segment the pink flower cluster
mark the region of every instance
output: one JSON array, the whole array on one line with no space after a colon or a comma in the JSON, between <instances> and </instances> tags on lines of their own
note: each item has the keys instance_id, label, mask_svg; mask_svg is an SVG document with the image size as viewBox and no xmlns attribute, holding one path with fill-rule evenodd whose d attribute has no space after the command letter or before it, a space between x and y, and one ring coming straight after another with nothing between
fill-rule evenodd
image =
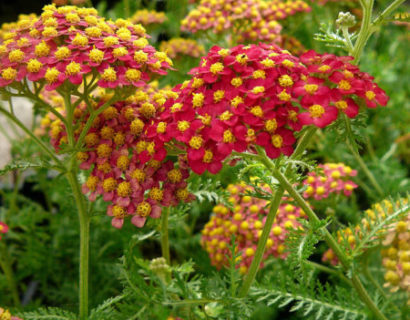
<instances>
[{"instance_id":1,"label":"pink flower cluster","mask_svg":"<svg viewBox=\"0 0 410 320\"><path fill-rule=\"evenodd\" d=\"M6 234L7 233L9 228L8 225L2 222L0 222L0 234ZM0 241L1 239L1 235L0 236Z\"/></svg>"},{"instance_id":2,"label":"pink flower cluster","mask_svg":"<svg viewBox=\"0 0 410 320\"><path fill-rule=\"evenodd\" d=\"M117 228L122 228L125 218L131 218L131 222L138 227L142 227L145 223L148 216L152 218L159 218L161 214L161 206L170 206L175 205L180 201L191 201L192 195L188 192L185 180L188 176L187 166L181 157L177 164L165 159L166 151L163 143L154 141L146 135L147 127L166 100L174 92L167 90L158 90L146 85L125 101L116 103L104 110L94 121L84 140L86 148L77 154L81 170L92 170L82 188L83 193L87 195L92 202L100 195L109 204L107 214L113 217L112 225ZM66 131L61 122L49 115L43 119L43 123L51 138L51 142L58 151L67 142ZM81 129L89 118L85 104L79 104L74 113L74 126ZM94 102L97 108L109 98L106 94L99 99L95 98Z\"/></svg>"},{"instance_id":3,"label":"pink flower cluster","mask_svg":"<svg viewBox=\"0 0 410 320\"><path fill-rule=\"evenodd\" d=\"M327 198L332 194L340 194L342 193L346 196L350 196L353 190L358 187L350 178L357 175L357 171L350 168L342 163L325 163L318 166L323 172L318 174L315 172L310 172L303 183L307 188L303 194L306 199L313 198L316 200Z\"/></svg>"},{"instance_id":4,"label":"pink flower cluster","mask_svg":"<svg viewBox=\"0 0 410 320\"><path fill-rule=\"evenodd\" d=\"M203 55L205 51L204 47L195 40L191 39L177 38L170 39L172 40L162 42L160 46L160 50L167 53L168 56L173 59L180 57L184 55L193 57L198 58Z\"/></svg>"},{"instance_id":5,"label":"pink flower cluster","mask_svg":"<svg viewBox=\"0 0 410 320\"><path fill-rule=\"evenodd\" d=\"M220 204L213 208L213 215L202 231L201 244L209 254L211 261L218 269L224 266L228 266L231 252L229 248L234 236L237 250L240 253L238 267L241 273L246 273L253 259L259 238L261 234L269 210L268 205L268 201L252 197L244 194L247 191L252 191L252 188L243 184L227 186L231 196L229 199L234 210L232 210ZM285 248L284 242L290 229L298 228L300 224L296 219L305 217L304 212L298 207L291 204L291 199L284 197L277 214L267 242L266 248L263 259L266 260L270 255L284 259L287 255Z\"/></svg>"},{"instance_id":6,"label":"pink flower cluster","mask_svg":"<svg viewBox=\"0 0 410 320\"><path fill-rule=\"evenodd\" d=\"M164 53L156 51L148 42L145 30L141 25L134 25L127 20L119 19L114 22L107 21L97 15L97 10L92 8L80 8L73 6L56 7L55 5L48 5L43 8L43 12L39 18L22 20L9 36L0 46L0 87L13 85L25 79L43 84L47 90L53 90L65 83L76 85L82 84L84 76L93 75L98 79L98 86L112 88L124 86L142 86L149 78L150 73L165 74L172 62Z\"/></svg>"},{"instance_id":7,"label":"pink flower cluster","mask_svg":"<svg viewBox=\"0 0 410 320\"><path fill-rule=\"evenodd\" d=\"M215 173L221 169L223 160L234 152L254 152L254 145L262 146L270 158L276 158L283 154L288 156L293 154L294 132L300 130L303 126L312 124L322 128L336 120L339 112L345 113L350 117L356 116L359 108L356 101L361 100L372 108L378 103L385 106L387 99L385 93L373 82L373 78L350 63L351 57L339 57L329 54L320 55L310 50L299 58L274 45L261 44L245 46L241 45L228 49L213 46L207 56L202 58L200 66L191 70L192 79L174 88L177 96L167 100L162 111L148 129L150 136L159 143L167 143L173 139L175 147L186 153L189 166L196 173L201 174L206 170Z\"/></svg>"},{"instance_id":8,"label":"pink flower cluster","mask_svg":"<svg viewBox=\"0 0 410 320\"><path fill-rule=\"evenodd\" d=\"M152 24L160 24L164 23L167 19L167 17L164 12L158 12L154 10L151 10L144 9L136 11L130 19L133 23L140 24L144 26L148 26Z\"/></svg>"},{"instance_id":9,"label":"pink flower cluster","mask_svg":"<svg viewBox=\"0 0 410 320\"><path fill-rule=\"evenodd\" d=\"M181 27L182 31L189 31L193 33L203 30L211 30L216 33L220 33L227 29L233 29L233 33L238 33L242 31L242 23L245 23L245 31L240 39L261 40L273 41L282 28L277 24L276 20L284 19L288 16L301 12L310 10L309 6L303 0L289 0L285 2L277 0L267 2L262 0L221 0L217 1L209 0L202 0L196 8L190 12L184 20L182 20ZM273 31L273 34L268 33Z\"/></svg>"}]
</instances>

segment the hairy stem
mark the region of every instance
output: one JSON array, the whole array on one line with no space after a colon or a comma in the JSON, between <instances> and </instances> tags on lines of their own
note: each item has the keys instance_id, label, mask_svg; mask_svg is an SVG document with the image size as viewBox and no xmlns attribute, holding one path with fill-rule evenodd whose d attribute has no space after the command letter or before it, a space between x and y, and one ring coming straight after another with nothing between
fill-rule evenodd
<instances>
[{"instance_id":1,"label":"hairy stem","mask_svg":"<svg viewBox=\"0 0 410 320\"><path fill-rule=\"evenodd\" d=\"M89 248L90 226L90 217L87 210L87 206L78 181L77 178L77 164L74 156L71 161L71 167L66 175L72 190L79 217L80 231L80 254L79 277L79 320L86 320L88 317L88 297L89 267Z\"/></svg>"},{"instance_id":2,"label":"hairy stem","mask_svg":"<svg viewBox=\"0 0 410 320\"><path fill-rule=\"evenodd\" d=\"M239 293L239 297L242 298L246 296L255 277L258 270L264 254L266 246L267 241L273 225L284 191L283 188L279 187L272 198L270 205L270 207L261 236L258 242L257 249L254 256L249 270L245 278L242 286Z\"/></svg>"},{"instance_id":3,"label":"hairy stem","mask_svg":"<svg viewBox=\"0 0 410 320\"><path fill-rule=\"evenodd\" d=\"M14 276L11 264L11 260L10 256L6 247L3 243L0 243L0 264L1 268L3 271L7 281L12 297L14 305L15 306L19 306L20 304L20 300L17 287Z\"/></svg>"},{"instance_id":4,"label":"hairy stem","mask_svg":"<svg viewBox=\"0 0 410 320\"><path fill-rule=\"evenodd\" d=\"M357 63L360 59L363 49L372 32L371 27L371 19L373 8L374 0L364 0L360 2L362 7L363 13L363 18L360 30L356 41L353 50L353 54L354 59L353 63Z\"/></svg>"},{"instance_id":5,"label":"hairy stem","mask_svg":"<svg viewBox=\"0 0 410 320\"><path fill-rule=\"evenodd\" d=\"M169 208L165 206L161 216L162 221L161 222L161 245L162 255L165 259L168 265L170 265L170 256L169 239L168 224L169 212Z\"/></svg>"},{"instance_id":6,"label":"hairy stem","mask_svg":"<svg viewBox=\"0 0 410 320\"><path fill-rule=\"evenodd\" d=\"M279 187L272 198L268 215L266 219L262 234L258 242L257 249L249 270L245 278L239 293L239 297L245 297L247 294L255 278L262 260L268 238L279 206L284 192L283 188ZM316 128L312 126L308 128L300 139L298 144L294 152L290 158L293 159L299 157L307 147L311 139L316 132ZM273 166L272 162L266 156L264 152L261 148L257 148L260 160L261 158L263 162L268 162ZM292 169L289 164L286 170L287 172ZM258 155L251 155L252 157L258 157Z\"/></svg>"},{"instance_id":7,"label":"hairy stem","mask_svg":"<svg viewBox=\"0 0 410 320\"><path fill-rule=\"evenodd\" d=\"M345 282L350 285L352 285L351 281L339 271L328 267L321 264L316 263L311 261L304 261L304 264L318 270L329 274L334 275L338 277Z\"/></svg>"}]
</instances>

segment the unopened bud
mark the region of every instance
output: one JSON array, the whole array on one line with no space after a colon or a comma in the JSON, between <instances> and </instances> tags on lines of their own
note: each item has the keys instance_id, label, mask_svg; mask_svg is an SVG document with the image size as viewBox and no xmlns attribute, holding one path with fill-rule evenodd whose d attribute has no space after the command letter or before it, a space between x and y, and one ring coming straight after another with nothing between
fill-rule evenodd
<instances>
[{"instance_id":1,"label":"unopened bud","mask_svg":"<svg viewBox=\"0 0 410 320\"><path fill-rule=\"evenodd\" d=\"M354 16L349 12L339 12L339 15L337 21L336 19L336 24L338 28L347 27L351 27L355 25L356 23L356 21L355 16Z\"/></svg>"}]
</instances>

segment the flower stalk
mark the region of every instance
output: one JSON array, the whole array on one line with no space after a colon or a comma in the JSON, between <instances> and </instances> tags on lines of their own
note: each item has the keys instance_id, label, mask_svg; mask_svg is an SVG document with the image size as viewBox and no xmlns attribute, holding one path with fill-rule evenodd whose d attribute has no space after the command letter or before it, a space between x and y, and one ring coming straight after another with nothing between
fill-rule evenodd
<instances>
[{"instance_id":1,"label":"flower stalk","mask_svg":"<svg viewBox=\"0 0 410 320\"><path fill-rule=\"evenodd\" d=\"M170 265L170 258L169 237L168 226L169 210L171 210L167 207L164 207L161 216L161 246L162 254L163 258L165 258L167 264Z\"/></svg>"}]
</instances>

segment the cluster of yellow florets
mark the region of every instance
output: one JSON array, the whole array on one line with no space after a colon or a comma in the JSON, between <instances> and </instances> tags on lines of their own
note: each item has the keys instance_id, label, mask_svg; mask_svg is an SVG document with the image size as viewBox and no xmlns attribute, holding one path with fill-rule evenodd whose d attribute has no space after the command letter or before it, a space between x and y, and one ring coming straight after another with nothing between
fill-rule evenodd
<instances>
[{"instance_id":1,"label":"cluster of yellow florets","mask_svg":"<svg viewBox=\"0 0 410 320\"><path fill-rule=\"evenodd\" d=\"M199 44L196 40L191 39L177 38L170 39L172 40L162 42L160 46L160 50L167 53L168 56L173 59L179 56L184 55L191 56L197 58L205 54L205 50L203 45Z\"/></svg>"},{"instance_id":2,"label":"cluster of yellow florets","mask_svg":"<svg viewBox=\"0 0 410 320\"><path fill-rule=\"evenodd\" d=\"M408 302L410 305L410 210L409 214L402 220L396 223L387 235L383 243L386 247L386 248L382 250L383 264L386 270L384 278L385 280L385 286L390 288L392 292L394 292L400 289L406 291L408 295Z\"/></svg>"},{"instance_id":3,"label":"cluster of yellow florets","mask_svg":"<svg viewBox=\"0 0 410 320\"><path fill-rule=\"evenodd\" d=\"M154 10L150 10L144 9L143 10L139 10L135 12L133 16L129 19L134 23L138 23L143 25L146 26L153 24L161 24L167 20L167 18L164 12L158 12Z\"/></svg>"},{"instance_id":4,"label":"cluster of yellow florets","mask_svg":"<svg viewBox=\"0 0 410 320\"><path fill-rule=\"evenodd\" d=\"M0 43L9 39L13 39L15 35L14 31L22 26L29 24L34 20L37 18L36 14L32 14L26 15L27 14L22 14L18 16L18 18L17 22L15 22L3 23L0 29Z\"/></svg>"},{"instance_id":5,"label":"cluster of yellow florets","mask_svg":"<svg viewBox=\"0 0 410 320\"><path fill-rule=\"evenodd\" d=\"M255 198L245 194L246 192L250 192L254 189L242 182L240 184L234 185L229 185L227 189L231 196L229 200L234 210L232 210L221 204L219 204L213 208L213 215L202 231L201 244L209 254L212 264L219 268L229 265L230 247L232 239L234 236L237 252L241 254L238 258L238 265L239 270L242 274L246 273L253 259L259 238L261 236L263 227L269 210L269 201ZM298 207L292 204L291 199L284 197L283 202L279 208L266 245L266 249L264 255L264 260L271 256L285 258L287 255L285 248L284 242L290 230L300 227L300 223L296 220L305 216L304 212ZM260 184L260 188L268 189L267 185Z\"/></svg>"},{"instance_id":6,"label":"cluster of yellow florets","mask_svg":"<svg viewBox=\"0 0 410 320\"><path fill-rule=\"evenodd\" d=\"M0 320L23 320L19 318L11 315L12 314L8 311L10 310L6 310L0 307Z\"/></svg>"}]
</instances>

